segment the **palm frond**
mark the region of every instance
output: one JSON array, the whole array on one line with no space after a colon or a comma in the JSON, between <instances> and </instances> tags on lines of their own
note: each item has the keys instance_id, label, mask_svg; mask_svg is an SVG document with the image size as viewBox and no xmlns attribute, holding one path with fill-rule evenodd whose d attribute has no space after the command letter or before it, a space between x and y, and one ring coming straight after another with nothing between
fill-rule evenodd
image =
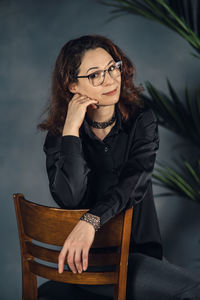
<instances>
[{"instance_id":1,"label":"palm frond","mask_svg":"<svg viewBox=\"0 0 200 300\"><path fill-rule=\"evenodd\" d=\"M195 0L179 0L173 1L175 0L169 0L168 3L169 5L173 10L180 18L184 19L185 23L195 32L197 36L200 36L200 2Z\"/></svg>"},{"instance_id":2,"label":"palm frond","mask_svg":"<svg viewBox=\"0 0 200 300\"><path fill-rule=\"evenodd\" d=\"M198 159L193 167L188 161L184 161L184 168L181 170L175 170L174 167L170 167L169 164L157 163L161 166L159 168L155 167L153 175L153 183L156 185L161 186L171 191L170 194L175 194L187 198L200 204L200 170L199 165L200 163ZM166 193L164 193L159 196L166 196Z\"/></svg>"},{"instance_id":3,"label":"palm frond","mask_svg":"<svg viewBox=\"0 0 200 300\"><path fill-rule=\"evenodd\" d=\"M196 89L192 98L191 94L190 96L187 87L185 90L185 94L184 99L180 99L171 84L167 78L167 82L170 96L168 96L162 92L156 89L148 80L145 84L150 97L143 94L141 96L146 106L153 108L158 118L158 123L162 126L174 132L179 135L185 139L190 141L194 145L198 147L200 146L200 94Z\"/></svg>"},{"instance_id":4,"label":"palm frond","mask_svg":"<svg viewBox=\"0 0 200 300\"><path fill-rule=\"evenodd\" d=\"M161 0L146 0L142 1L136 0L102 0L98 3L108 6L117 8L117 12L115 11L111 11L111 14L119 13L120 11L128 14L132 14L139 15L151 20L156 21L166 26L172 30L176 32L189 42L192 47L196 50L198 54L192 54L196 57L200 58L200 21L199 19L200 15L200 9L200 5L191 0L183 1L185 0L171 0L167 1Z\"/></svg>"}]
</instances>

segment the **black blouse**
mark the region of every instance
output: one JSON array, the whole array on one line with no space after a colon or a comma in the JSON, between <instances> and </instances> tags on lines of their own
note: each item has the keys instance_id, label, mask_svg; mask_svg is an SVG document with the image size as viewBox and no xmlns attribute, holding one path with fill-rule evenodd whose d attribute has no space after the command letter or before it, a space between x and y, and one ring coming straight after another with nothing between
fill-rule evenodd
<instances>
[{"instance_id":1,"label":"black blouse","mask_svg":"<svg viewBox=\"0 0 200 300\"><path fill-rule=\"evenodd\" d=\"M133 206L133 213L132 228L130 246L130 252L139 252L160 259L163 257L163 253L162 244L158 222L152 191L152 173L154 166L157 151L159 147L159 138L157 120L155 115L151 109L138 109L134 116L127 121L123 120L118 105L115 106L117 118L116 122L109 133L102 141L93 133L85 118L79 131L80 137L70 135L66 136L61 135L57 136L52 135L48 131L44 145L44 150L46 154L46 165L49 181L49 187L52 196L59 206L66 209L89 208L89 212L100 217L100 222L101 226L110 219L125 209Z\"/></svg>"}]
</instances>

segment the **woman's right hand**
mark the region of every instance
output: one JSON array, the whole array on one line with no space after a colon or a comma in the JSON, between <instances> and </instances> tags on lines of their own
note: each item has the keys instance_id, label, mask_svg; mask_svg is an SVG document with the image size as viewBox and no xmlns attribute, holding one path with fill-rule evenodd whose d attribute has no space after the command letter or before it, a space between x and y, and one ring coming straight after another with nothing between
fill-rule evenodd
<instances>
[{"instance_id":1,"label":"woman's right hand","mask_svg":"<svg viewBox=\"0 0 200 300\"><path fill-rule=\"evenodd\" d=\"M68 105L68 109L64 127L63 130L63 135L64 135L68 134L69 130L78 133L79 129L81 126L85 117L86 112L89 105L93 108L97 108L98 107L94 104L98 104L99 101L95 99L92 99L86 96L79 94L75 94L71 100Z\"/></svg>"}]
</instances>

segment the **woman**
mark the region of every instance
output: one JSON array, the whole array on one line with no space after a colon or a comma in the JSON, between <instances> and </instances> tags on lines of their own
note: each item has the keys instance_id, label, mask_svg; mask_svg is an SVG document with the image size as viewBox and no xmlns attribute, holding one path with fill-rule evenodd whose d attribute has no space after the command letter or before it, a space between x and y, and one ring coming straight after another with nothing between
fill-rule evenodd
<instances>
[{"instance_id":1,"label":"woman","mask_svg":"<svg viewBox=\"0 0 200 300\"><path fill-rule=\"evenodd\" d=\"M127 283L127 299L141 300L148 299L200 299L200 282L181 268L173 265L163 259L163 253L161 237L153 198L151 177L159 144L158 127L156 117L151 109L145 109L139 97L142 87L135 88L133 81L135 69L131 62L119 48L107 38L96 35L88 35L70 41L64 45L57 59L53 75L52 88L52 95L47 119L37 127L48 131L44 146L49 185L52 196L59 206L69 209L82 208L90 208L89 212L82 217L66 240L59 256L59 273L63 273L65 257L71 271L80 273L86 270L88 265L88 253L94 239L95 233L103 224L123 210L133 206L133 218L130 247ZM84 287L99 294L112 295L112 286L90 287Z\"/></svg>"}]
</instances>

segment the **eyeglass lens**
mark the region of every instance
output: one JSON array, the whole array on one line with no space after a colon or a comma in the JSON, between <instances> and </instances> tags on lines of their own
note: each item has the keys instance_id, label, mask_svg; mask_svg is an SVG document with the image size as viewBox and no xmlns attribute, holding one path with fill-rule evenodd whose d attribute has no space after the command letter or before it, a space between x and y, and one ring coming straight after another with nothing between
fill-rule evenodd
<instances>
[{"instance_id":1,"label":"eyeglass lens","mask_svg":"<svg viewBox=\"0 0 200 300\"><path fill-rule=\"evenodd\" d=\"M107 70L101 71L97 71L91 74L90 73L89 79L93 86L97 86L102 84L104 81L106 71L108 71L109 75L114 79L121 75L121 63L118 62L110 66Z\"/></svg>"}]
</instances>

